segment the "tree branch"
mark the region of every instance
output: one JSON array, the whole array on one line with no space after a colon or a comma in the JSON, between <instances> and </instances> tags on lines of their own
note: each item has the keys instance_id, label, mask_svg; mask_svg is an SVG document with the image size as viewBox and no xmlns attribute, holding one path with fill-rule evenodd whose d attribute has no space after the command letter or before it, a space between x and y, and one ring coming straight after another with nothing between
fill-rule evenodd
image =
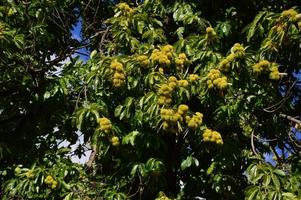
<instances>
[{"instance_id":1,"label":"tree branch","mask_svg":"<svg viewBox=\"0 0 301 200\"><path fill-rule=\"evenodd\" d=\"M291 116L284 114L279 114L280 117L285 118L300 125L301 127L301 121Z\"/></svg>"},{"instance_id":2,"label":"tree branch","mask_svg":"<svg viewBox=\"0 0 301 200\"><path fill-rule=\"evenodd\" d=\"M259 155L258 154L255 147L254 142L254 131L252 131L251 136L251 144L252 150L255 155Z\"/></svg>"},{"instance_id":3,"label":"tree branch","mask_svg":"<svg viewBox=\"0 0 301 200\"><path fill-rule=\"evenodd\" d=\"M96 145L92 145L92 151L89 157L88 161L86 165L87 165L88 169L92 169L92 165L96 157L97 152L97 148Z\"/></svg>"}]
</instances>

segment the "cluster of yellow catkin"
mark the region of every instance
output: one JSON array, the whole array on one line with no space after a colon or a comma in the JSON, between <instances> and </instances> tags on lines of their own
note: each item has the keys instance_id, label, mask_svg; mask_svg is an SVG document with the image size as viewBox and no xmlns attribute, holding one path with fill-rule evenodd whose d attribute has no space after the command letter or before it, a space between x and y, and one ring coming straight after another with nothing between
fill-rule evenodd
<instances>
[{"instance_id":1,"label":"cluster of yellow catkin","mask_svg":"<svg viewBox=\"0 0 301 200\"><path fill-rule=\"evenodd\" d=\"M100 130L106 133L107 133L111 132L112 128L112 124L110 120L108 118L104 117L100 118L99 117L98 123L99 121L100 129Z\"/></svg>"},{"instance_id":2,"label":"cluster of yellow catkin","mask_svg":"<svg viewBox=\"0 0 301 200\"><path fill-rule=\"evenodd\" d=\"M147 68L150 63L150 62L149 58L145 55L140 55L136 57L137 62L138 60L139 65L143 67L143 68Z\"/></svg>"},{"instance_id":3,"label":"cluster of yellow catkin","mask_svg":"<svg viewBox=\"0 0 301 200\"><path fill-rule=\"evenodd\" d=\"M240 44L239 43L235 43L233 47L231 49L231 53L219 62L218 66L218 70L219 69L223 71L228 71L230 70L230 66L231 62L233 62L236 58L240 58L244 56L245 55L245 51L244 47Z\"/></svg>"},{"instance_id":4,"label":"cluster of yellow catkin","mask_svg":"<svg viewBox=\"0 0 301 200\"><path fill-rule=\"evenodd\" d=\"M117 3L117 8L125 14L128 15L132 13L133 13L133 9L131 8L130 7L127 3L119 3L118 5Z\"/></svg>"},{"instance_id":5,"label":"cluster of yellow catkin","mask_svg":"<svg viewBox=\"0 0 301 200\"><path fill-rule=\"evenodd\" d=\"M102 117L101 119L100 117L98 121L100 126L100 130L106 133L110 133L112 130L112 125L111 121L107 118L106 117ZM110 141L113 146L118 146L120 144L119 139L117 136L112 136L114 137L111 137Z\"/></svg>"},{"instance_id":6,"label":"cluster of yellow catkin","mask_svg":"<svg viewBox=\"0 0 301 200\"><path fill-rule=\"evenodd\" d=\"M197 128L201 125L203 118L203 114L199 112L196 112L192 117L188 116L185 117L185 121L186 121L188 127L192 129L196 129Z\"/></svg>"},{"instance_id":7,"label":"cluster of yellow catkin","mask_svg":"<svg viewBox=\"0 0 301 200\"><path fill-rule=\"evenodd\" d=\"M220 133L216 131L214 131L210 129L206 129L203 133L203 140L206 142L212 142L218 144L223 144L223 141Z\"/></svg>"},{"instance_id":8,"label":"cluster of yellow catkin","mask_svg":"<svg viewBox=\"0 0 301 200\"><path fill-rule=\"evenodd\" d=\"M211 69L207 75L207 85L208 89L216 88L220 90L225 90L228 85L227 78L226 76L222 76L220 71L217 69Z\"/></svg>"},{"instance_id":9,"label":"cluster of yellow catkin","mask_svg":"<svg viewBox=\"0 0 301 200\"><path fill-rule=\"evenodd\" d=\"M113 80L112 78L113 86L117 88L123 86L125 83L125 74L123 64L119 62L116 60L112 60L111 65L110 63L110 68L112 69L114 74L113 75Z\"/></svg>"},{"instance_id":10,"label":"cluster of yellow catkin","mask_svg":"<svg viewBox=\"0 0 301 200\"><path fill-rule=\"evenodd\" d=\"M182 121L183 119L181 115L177 113L172 109L161 109L160 114L163 121L163 130L166 130L170 128L174 125L176 125L178 121Z\"/></svg>"},{"instance_id":11,"label":"cluster of yellow catkin","mask_svg":"<svg viewBox=\"0 0 301 200\"><path fill-rule=\"evenodd\" d=\"M301 28L301 13L298 13L296 10L292 9L287 9L289 10L284 10L279 17L277 21L273 27L272 26L272 30L280 34L284 34L284 32L288 30L288 26L287 22L293 23L293 24L297 25L300 30Z\"/></svg>"},{"instance_id":12,"label":"cluster of yellow catkin","mask_svg":"<svg viewBox=\"0 0 301 200\"><path fill-rule=\"evenodd\" d=\"M188 78L188 79L190 82L194 82L200 79L199 75L195 74L190 74Z\"/></svg>"},{"instance_id":13,"label":"cluster of yellow catkin","mask_svg":"<svg viewBox=\"0 0 301 200\"><path fill-rule=\"evenodd\" d=\"M188 105L182 104L178 106L177 110L171 109L161 109L161 110L160 114L163 121L163 129L166 130L167 130L178 123L179 122L183 122L184 118L186 123L189 128L194 129L198 128L201 124L202 123L203 115L202 113L196 112L191 118L187 113L189 109Z\"/></svg>"},{"instance_id":14,"label":"cluster of yellow catkin","mask_svg":"<svg viewBox=\"0 0 301 200\"><path fill-rule=\"evenodd\" d=\"M118 146L120 144L119 139L117 136L113 136L111 139L111 142L113 146Z\"/></svg>"},{"instance_id":15,"label":"cluster of yellow catkin","mask_svg":"<svg viewBox=\"0 0 301 200\"><path fill-rule=\"evenodd\" d=\"M164 66L168 66L172 63L171 62L173 55L173 47L170 45L164 45L161 50L157 49L154 49L150 57L153 62L155 63L159 63L160 65L161 66L166 67Z\"/></svg>"},{"instance_id":16,"label":"cluster of yellow catkin","mask_svg":"<svg viewBox=\"0 0 301 200\"><path fill-rule=\"evenodd\" d=\"M150 59L153 63L158 64L159 64L159 71L160 73L164 73L164 68L166 68L170 66L172 64L173 60L173 59L176 55L174 51L174 49L172 45L167 44L160 49L154 49L151 54ZM179 69L182 69L186 63L187 63L188 59L185 53L180 53L176 59L175 60L176 67Z\"/></svg>"},{"instance_id":17,"label":"cluster of yellow catkin","mask_svg":"<svg viewBox=\"0 0 301 200\"><path fill-rule=\"evenodd\" d=\"M57 186L58 182L54 180L52 176L49 175L45 178L44 183L46 184L50 187L52 188L50 189L55 189Z\"/></svg>"},{"instance_id":18,"label":"cluster of yellow catkin","mask_svg":"<svg viewBox=\"0 0 301 200\"><path fill-rule=\"evenodd\" d=\"M280 73L278 69L278 65L276 63L272 63L269 69L270 70L269 77L271 80L279 80L280 78Z\"/></svg>"},{"instance_id":19,"label":"cluster of yellow catkin","mask_svg":"<svg viewBox=\"0 0 301 200\"><path fill-rule=\"evenodd\" d=\"M160 87L158 92L159 96L157 102L160 105L167 105L171 104L172 100L172 96L173 88L167 84L162 84Z\"/></svg>"},{"instance_id":20,"label":"cluster of yellow catkin","mask_svg":"<svg viewBox=\"0 0 301 200\"><path fill-rule=\"evenodd\" d=\"M243 46L239 43L235 43L231 49L231 54L233 54L235 58L240 58L244 56L245 54L245 50Z\"/></svg>"},{"instance_id":21,"label":"cluster of yellow catkin","mask_svg":"<svg viewBox=\"0 0 301 200\"><path fill-rule=\"evenodd\" d=\"M211 40L215 38L217 34L216 34L215 30L211 27L207 27L206 30L206 38L209 40Z\"/></svg>"},{"instance_id":22,"label":"cluster of yellow catkin","mask_svg":"<svg viewBox=\"0 0 301 200\"><path fill-rule=\"evenodd\" d=\"M280 74L278 70L278 65L276 63L272 63L266 60L262 60L257 63L255 63L252 67L252 69L253 73L258 74L260 74L264 72L269 72L269 78L272 80L279 80L280 78Z\"/></svg>"},{"instance_id":23,"label":"cluster of yellow catkin","mask_svg":"<svg viewBox=\"0 0 301 200\"><path fill-rule=\"evenodd\" d=\"M186 54L184 53L180 53L178 57L175 62L177 67L177 68L182 69L184 68L184 65L187 61L188 60Z\"/></svg>"},{"instance_id":24,"label":"cluster of yellow catkin","mask_svg":"<svg viewBox=\"0 0 301 200\"><path fill-rule=\"evenodd\" d=\"M293 9L290 9L286 10L282 12L280 17L282 20L286 20L287 19L292 22L294 23L298 23L298 26L301 27L301 13L299 13L295 10Z\"/></svg>"},{"instance_id":25,"label":"cluster of yellow catkin","mask_svg":"<svg viewBox=\"0 0 301 200\"><path fill-rule=\"evenodd\" d=\"M187 80L179 80L178 82L178 86L181 87L187 87L189 84Z\"/></svg>"},{"instance_id":26,"label":"cluster of yellow catkin","mask_svg":"<svg viewBox=\"0 0 301 200\"><path fill-rule=\"evenodd\" d=\"M163 84L159 87L158 94L159 95L157 103L160 105L169 105L172 101L172 93L177 86L182 87L187 87L189 84L187 80L176 80L178 79L174 76L170 76L168 79L168 82ZM194 76L193 75L194 80L197 80L198 77Z\"/></svg>"}]
</instances>

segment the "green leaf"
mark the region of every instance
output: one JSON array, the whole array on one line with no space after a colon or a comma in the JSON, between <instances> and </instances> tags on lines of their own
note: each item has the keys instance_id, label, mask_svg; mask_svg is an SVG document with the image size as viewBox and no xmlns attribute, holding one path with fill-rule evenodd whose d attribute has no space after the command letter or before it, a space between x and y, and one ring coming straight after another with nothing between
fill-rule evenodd
<instances>
[{"instance_id":1,"label":"green leaf","mask_svg":"<svg viewBox=\"0 0 301 200\"><path fill-rule=\"evenodd\" d=\"M115 108L114 115L116 117L120 116L121 112L122 112L123 106L121 105L119 105Z\"/></svg>"},{"instance_id":2,"label":"green leaf","mask_svg":"<svg viewBox=\"0 0 301 200\"><path fill-rule=\"evenodd\" d=\"M296 195L293 194L289 192L285 192L287 193L282 193L282 196L288 198L288 200L292 200L297 199Z\"/></svg>"},{"instance_id":3,"label":"green leaf","mask_svg":"<svg viewBox=\"0 0 301 200\"><path fill-rule=\"evenodd\" d=\"M259 188L256 186L252 186L248 188L246 194L247 200L253 200L257 199L256 196L259 191Z\"/></svg>"},{"instance_id":4,"label":"green leaf","mask_svg":"<svg viewBox=\"0 0 301 200\"><path fill-rule=\"evenodd\" d=\"M280 182L278 178L278 177L273 174L272 173L271 177L274 185L277 191L281 190L280 189Z\"/></svg>"},{"instance_id":5,"label":"green leaf","mask_svg":"<svg viewBox=\"0 0 301 200\"><path fill-rule=\"evenodd\" d=\"M263 12L259 12L256 16L252 23L251 24L248 31L247 37L247 41L249 42L255 33L258 22L265 16L266 12L262 11Z\"/></svg>"},{"instance_id":6,"label":"green leaf","mask_svg":"<svg viewBox=\"0 0 301 200\"><path fill-rule=\"evenodd\" d=\"M189 156L184 160L182 161L181 165L181 169L182 171L191 166L192 162L192 158Z\"/></svg>"},{"instance_id":7,"label":"green leaf","mask_svg":"<svg viewBox=\"0 0 301 200\"><path fill-rule=\"evenodd\" d=\"M52 94L48 91L47 90L44 94L44 100L48 99L51 95Z\"/></svg>"},{"instance_id":8,"label":"green leaf","mask_svg":"<svg viewBox=\"0 0 301 200\"><path fill-rule=\"evenodd\" d=\"M65 196L64 200L73 200L73 193L69 193L69 194Z\"/></svg>"},{"instance_id":9,"label":"green leaf","mask_svg":"<svg viewBox=\"0 0 301 200\"><path fill-rule=\"evenodd\" d=\"M130 172L131 176L134 176L137 172L138 168L140 165L139 164L135 164L132 168L131 173Z\"/></svg>"},{"instance_id":10,"label":"green leaf","mask_svg":"<svg viewBox=\"0 0 301 200\"><path fill-rule=\"evenodd\" d=\"M271 178L272 177L268 174L266 174L265 176L264 174L263 181L263 186L266 187L270 184Z\"/></svg>"},{"instance_id":11,"label":"green leaf","mask_svg":"<svg viewBox=\"0 0 301 200\"><path fill-rule=\"evenodd\" d=\"M21 49L23 47L24 41L24 35L16 35L14 38L15 45L19 48Z\"/></svg>"},{"instance_id":12,"label":"green leaf","mask_svg":"<svg viewBox=\"0 0 301 200\"><path fill-rule=\"evenodd\" d=\"M131 132L125 136L124 136L122 140L122 144L131 144L133 146L135 145L135 141L136 137L140 135L140 132L136 131L133 131Z\"/></svg>"},{"instance_id":13,"label":"green leaf","mask_svg":"<svg viewBox=\"0 0 301 200\"><path fill-rule=\"evenodd\" d=\"M286 175L285 172L279 169L277 169L273 171L274 173L280 176L285 176Z\"/></svg>"}]
</instances>

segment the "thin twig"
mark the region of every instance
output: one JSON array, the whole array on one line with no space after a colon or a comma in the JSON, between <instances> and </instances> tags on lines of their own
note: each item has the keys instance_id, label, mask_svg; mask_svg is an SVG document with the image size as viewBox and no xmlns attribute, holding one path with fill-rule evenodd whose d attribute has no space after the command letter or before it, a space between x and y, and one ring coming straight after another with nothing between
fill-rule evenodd
<instances>
[{"instance_id":1,"label":"thin twig","mask_svg":"<svg viewBox=\"0 0 301 200\"><path fill-rule=\"evenodd\" d=\"M255 155L259 155L258 154L255 147L254 142L254 131L252 131L251 136L251 144L252 150Z\"/></svg>"},{"instance_id":2,"label":"thin twig","mask_svg":"<svg viewBox=\"0 0 301 200\"><path fill-rule=\"evenodd\" d=\"M88 169L91 169L92 167L92 165L96 157L97 151L97 147L94 143L94 145L92 145L92 150L88 160L87 165Z\"/></svg>"},{"instance_id":3,"label":"thin twig","mask_svg":"<svg viewBox=\"0 0 301 200\"><path fill-rule=\"evenodd\" d=\"M102 55L103 53L102 47L105 40L105 38L110 28L111 27L107 27L101 38L101 40L99 44L99 50Z\"/></svg>"},{"instance_id":4,"label":"thin twig","mask_svg":"<svg viewBox=\"0 0 301 200\"><path fill-rule=\"evenodd\" d=\"M255 138L262 142L271 142L279 140L277 138L271 139L265 139L261 138L258 136L254 135Z\"/></svg>"},{"instance_id":5,"label":"thin twig","mask_svg":"<svg viewBox=\"0 0 301 200\"><path fill-rule=\"evenodd\" d=\"M285 118L300 125L301 127L301 121L291 116L284 114L279 114L280 117Z\"/></svg>"},{"instance_id":6,"label":"thin twig","mask_svg":"<svg viewBox=\"0 0 301 200\"><path fill-rule=\"evenodd\" d=\"M292 94L292 90L295 85L296 85L297 81L296 79L287 91L283 99L280 100L280 101L273 105L263 109L266 113L267 112L271 113L276 111L280 109L289 98ZM270 110L271 109L273 110Z\"/></svg>"}]
</instances>

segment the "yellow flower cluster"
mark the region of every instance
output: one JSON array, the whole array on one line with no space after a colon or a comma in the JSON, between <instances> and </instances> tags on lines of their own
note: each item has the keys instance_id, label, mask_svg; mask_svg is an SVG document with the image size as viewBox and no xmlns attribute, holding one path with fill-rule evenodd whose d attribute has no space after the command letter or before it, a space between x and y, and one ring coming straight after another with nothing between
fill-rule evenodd
<instances>
[{"instance_id":1,"label":"yellow flower cluster","mask_svg":"<svg viewBox=\"0 0 301 200\"><path fill-rule=\"evenodd\" d=\"M117 136L113 136L111 139L111 142L113 146L119 146L120 142L119 143L119 138Z\"/></svg>"},{"instance_id":2,"label":"yellow flower cluster","mask_svg":"<svg viewBox=\"0 0 301 200\"><path fill-rule=\"evenodd\" d=\"M182 122L189 108L187 105L183 104L181 104L180 106L179 104L177 111L176 111L172 109L161 109L160 113L161 117L164 122L163 123L163 129L166 130L172 126L173 125L177 124L177 122Z\"/></svg>"},{"instance_id":3,"label":"yellow flower cluster","mask_svg":"<svg viewBox=\"0 0 301 200\"><path fill-rule=\"evenodd\" d=\"M189 84L187 80L179 80L178 82L178 86L183 87L187 87Z\"/></svg>"},{"instance_id":4,"label":"yellow flower cluster","mask_svg":"<svg viewBox=\"0 0 301 200\"><path fill-rule=\"evenodd\" d=\"M229 71L230 65L230 61L226 59L224 59L220 61L218 65L218 68L223 71ZM231 53L230 55L232 55Z\"/></svg>"},{"instance_id":5,"label":"yellow flower cluster","mask_svg":"<svg viewBox=\"0 0 301 200\"><path fill-rule=\"evenodd\" d=\"M120 87L124 85L125 83L125 76L124 69L122 63L118 62L117 60L113 60L110 65L110 68L114 71L113 78L113 86L116 87Z\"/></svg>"},{"instance_id":6,"label":"yellow flower cluster","mask_svg":"<svg viewBox=\"0 0 301 200\"><path fill-rule=\"evenodd\" d=\"M196 112L192 117L188 116L185 117L185 120L189 128L194 129L198 128L201 124L203 119L203 114L199 112Z\"/></svg>"},{"instance_id":7,"label":"yellow flower cluster","mask_svg":"<svg viewBox=\"0 0 301 200\"><path fill-rule=\"evenodd\" d=\"M172 95L173 88L171 87L167 84L162 84L159 89L158 94L159 92L158 104L161 105L169 105L172 101L171 97Z\"/></svg>"},{"instance_id":8,"label":"yellow flower cluster","mask_svg":"<svg viewBox=\"0 0 301 200\"><path fill-rule=\"evenodd\" d=\"M195 74L190 74L188 78L188 79L190 82L194 82L200 79L199 75Z\"/></svg>"},{"instance_id":9,"label":"yellow flower cluster","mask_svg":"<svg viewBox=\"0 0 301 200\"><path fill-rule=\"evenodd\" d=\"M178 108L177 113L178 113L182 116L184 116L187 112L189 108L187 105L183 104L179 105Z\"/></svg>"},{"instance_id":10,"label":"yellow flower cluster","mask_svg":"<svg viewBox=\"0 0 301 200\"><path fill-rule=\"evenodd\" d=\"M163 46L161 50L163 51L161 52L164 52L170 59L172 57L173 47L174 46L168 44L164 46Z\"/></svg>"},{"instance_id":11,"label":"yellow flower cluster","mask_svg":"<svg viewBox=\"0 0 301 200\"><path fill-rule=\"evenodd\" d=\"M169 130L167 129L172 128L172 126L177 124L179 122L183 122L183 119L185 119L185 121L188 127L192 129L196 129L197 128L201 125L203 118L203 114L199 112L197 112L191 117L188 115L187 115L189 108L187 105L183 104L182 104L178 106L177 110L169 109L161 109L161 112L160 112L162 120L163 120L163 129L165 130Z\"/></svg>"},{"instance_id":12,"label":"yellow flower cluster","mask_svg":"<svg viewBox=\"0 0 301 200\"><path fill-rule=\"evenodd\" d=\"M133 11L132 7L131 9L130 6L126 3L119 3L118 5L117 3L117 8L127 14L131 14Z\"/></svg>"},{"instance_id":13,"label":"yellow flower cluster","mask_svg":"<svg viewBox=\"0 0 301 200\"><path fill-rule=\"evenodd\" d=\"M269 78L272 80L279 80L280 78L280 74L278 70L278 65L275 63L270 63L270 62L266 60L262 60L252 66L253 73L259 74L265 71L268 72L269 72Z\"/></svg>"},{"instance_id":14,"label":"yellow flower cluster","mask_svg":"<svg viewBox=\"0 0 301 200\"><path fill-rule=\"evenodd\" d=\"M234 57L233 59L236 58L240 58L244 56L245 55L245 51L244 47L240 44L239 43L235 43L231 49L231 53L232 53Z\"/></svg>"},{"instance_id":15,"label":"yellow flower cluster","mask_svg":"<svg viewBox=\"0 0 301 200\"><path fill-rule=\"evenodd\" d=\"M154 62L158 62L160 65L165 66L169 66L171 63L171 61L173 53L173 47L170 45L166 45L161 48L161 51L157 49L153 50L153 51L150 58Z\"/></svg>"},{"instance_id":16,"label":"yellow flower cluster","mask_svg":"<svg viewBox=\"0 0 301 200\"><path fill-rule=\"evenodd\" d=\"M300 13L296 15L295 15L293 19L293 21L298 23L298 26L301 21L301 13Z\"/></svg>"},{"instance_id":17,"label":"yellow flower cluster","mask_svg":"<svg viewBox=\"0 0 301 200\"><path fill-rule=\"evenodd\" d=\"M173 90L178 86L181 87L187 87L189 84L187 80L176 80L178 79L174 76L170 76L167 83L161 85L158 92L159 95L158 102L159 105L169 105L172 101L171 97L172 95ZM197 80L198 76L196 75L192 77L195 78L193 79Z\"/></svg>"},{"instance_id":18,"label":"yellow flower cluster","mask_svg":"<svg viewBox=\"0 0 301 200\"><path fill-rule=\"evenodd\" d=\"M184 65L187 61L188 60L186 54L184 53L180 53L178 57L175 62L176 62L176 66L180 69L181 69L185 66Z\"/></svg>"},{"instance_id":19,"label":"yellow flower cluster","mask_svg":"<svg viewBox=\"0 0 301 200\"><path fill-rule=\"evenodd\" d=\"M230 67L230 63L234 61L236 57L236 54L232 53L230 53L227 57L223 59L219 62L218 67L219 69L225 71L229 71Z\"/></svg>"},{"instance_id":20,"label":"yellow flower cluster","mask_svg":"<svg viewBox=\"0 0 301 200\"><path fill-rule=\"evenodd\" d=\"M281 13L281 17L283 18L287 18L293 21L294 21L295 17L297 16L298 12L293 9L287 9L289 10L285 10Z\"/></svg>"},{"instance_id":21,"label":"yellow flower cluster","mask_svg":"<svg viewBox=\"0 0 301 200\"><path fill-rule=\"evenodd\" d=\"M207 85L209 89L216 88L222 90L223 90L228 86L227 77L225 76L221 76L221 75L220 71L216 69L211 69L207 76Z\"/></svg>"},{"instance_id":22,"label":"yellow flower cluster","mask_svg":"<svg viewBox=\"0 0 301 200\"><path fill-rule=\"evenodd\" d=\"M170 76L168 79L168 86L173 89L177 87L178 83L178 81L176 77L174 76Z\"/></svg>"},{"instance_id":23,"label":"yellow flower cluster","mask_svg":"<svg viewBox=\"0 0 301 200\"><path fill-rule=\"evenodd\" d=\"M240 58L244 56L245 54L244 50L245 51L244 47L240 44L239 43L235 43L233 47L231 49L231 53L219 62L218 67L221 70L225 71L229 71L231 62L233 62L236 58Z\"/></svg>"},{"instance_id":24,"label":"yellow flower cluster","mask_svg":"<svg viewBox=\"0 0 301 200\"><path fill-rule=\"evenodd\" d=\"M166 84L162 84L159 89L158 94L159 92L158 104L161 105L169 105L172 101L171 97L172 95L173 90L180 84L176 77L174 76L170 76L168 79L168 83Z\"/></svg>"},{"instance_id":25,"label":"yellow flower cluster","mask_svg":"<svg viewBox=\"0 0 301 200\"><path fill-rule=\"evenodd\" d=\"M261 60L261 61L257 63L252 66L253 73L255 73L259 74L265 70L267 70L269 68L270 64L270 62L266 60Z\"/></svg>"},{"instance_id":26,"label":"yellow flower cluster","mask_svg":"<svg viewBox=\"0 0 301 200\"><path fill-rule=\"evenodd\" d=\"M279 80L280 78L280 74L278 70L278 65L274 63L273 62L270 68L270 72L269 77L271 80Z\"/></svg>"},{"instance_id":27,"label":"yellow flower cluster","mask_svg":"<svg viewBox=\"0 0 301 200\"><path fill-rule=\"evenodd\" d=\"M160 200L169 200L171 199L166 196L162 196L161 198L160 196Z\"/></svg>"},{"instance_id":28,"label":"yellow flower cluster","mask_svg":"<svg viewBox=\"0 0 301 200\"><path fill-rule=\"evenodd\" d=\"M104 131L105 133L109 133L112 129L112 125L110 120L108 118L104 117L100 118L99 119L100 130Z\"/></svg>"},{"instance_id":29,"label":"yellow flower cluster","mask_svg":"<svg viewBox=\"0 0 301 200\"><path fill-rule=\"evenodd\" d=\"M211 27L207 27L206 30L206 32L207 36L211 38L216 36L216 34L215 30Z\"/></svg>"},{"instance_id":30,"label":"yellow flower cluster","mask_svg":"<svg viewBox=\"0 0 301 200\"><path fill-rule=\"evenodd\" d=\"M220 133L216 131L214 131L210 129L206 129L203 134L203 140L206 142L213 142L217 144L223 144L223 141Z\"/></svg>"},{"instance_id":31,"label":"yellow flower cluster","mask_svg":"<svg viewBox=\"0 0 301 200\"><path fill-rule=\"evenodd\" d=\"M211 80L214 80L220 77L221 76L221 72L217 69L212 69L212 71L211 69L207 75L207 78Z\"/></svg>"},{"instance_id":32,"label":"yellow flower cluster","mask_svg":"<svg viewBox=\"0 0 301 200\"><path fill-rule=\"evenodd\" d=\"M182 116L180 114L176 113L175 113L173 109L161 109L160 114L163 121L163 130L166 130L179 121L183 120Z\"/></svg>"},{"instance_id":33,"label":"yellow flower cluster","mask_svg":"<svg viewBox=\"0 0 301 200\"><path fill-rule=\"evenodd\" d=\"M58 182L54 180L52 176L48 175L44 181L45 183L46 184L53 189L55 189L57 186Z\"/></svg>"},{"instance_id":34,"label":"yellow flower cluster","mask_svg":"<svg viewBox=\"0 0 301 200\"><path fill-rule=\"evenodd\" d=\"M280 20L283 19L287 20L285 19L287 19L292 22L294 23L298 23L297 24L300 30L301 28L301 13L299 13L295 10L293 9L290 9L283 11L281 14ZM277 31L279 32L282 30Z\"/></svg>"},{"instance_id":35,"label":"yellow flower cluster","mask_svg":"<svg viewBox=\"0 0 301 200\"><path fill-rule=\"evenodd\" d=\"M138 55L136 59L142 67L147 67L149 65L150 61L148 57L144 55L139 55L139 57Z\"/></svg>"}]
</instances>

